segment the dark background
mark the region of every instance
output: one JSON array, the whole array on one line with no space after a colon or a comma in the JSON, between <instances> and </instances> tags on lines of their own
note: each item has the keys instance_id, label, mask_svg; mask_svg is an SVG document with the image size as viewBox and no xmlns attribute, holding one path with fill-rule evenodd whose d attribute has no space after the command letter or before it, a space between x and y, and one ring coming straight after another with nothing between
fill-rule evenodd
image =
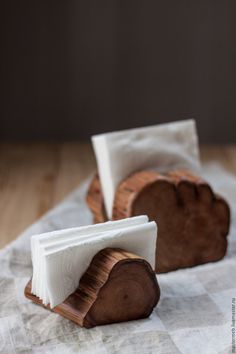
<instances>
[{"instance_id":1,"label":"dark background","mask_svg":"<svg viewBox=\"0 0 236 354\"><path fill-rule=\"evenodd\" d=\"M116 1L46 0L36 1L2 0L0 4L1 29L1 113L0 138L5 139L84 139L95 133L145 125L174 120L195 117L197 121L201 142L236 142L236 0L208 0Z\"/></svg>"}]
</instances>

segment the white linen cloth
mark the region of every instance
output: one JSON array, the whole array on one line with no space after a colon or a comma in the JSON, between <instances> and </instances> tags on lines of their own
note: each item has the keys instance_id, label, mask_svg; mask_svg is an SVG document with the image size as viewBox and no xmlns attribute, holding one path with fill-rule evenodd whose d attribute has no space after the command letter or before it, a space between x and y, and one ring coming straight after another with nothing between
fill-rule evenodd
<instances>
[{"instance_id":1,"label":"white linen cloth","mask_svg":"<svg viewBox=\"0 0 236 354\"><path fill-rule=\"evenodd\" d=\"M51 353L60 354L66 353L101 354L130 354L134 353L145 354L174 354L178 353L189 354L222 354L231 353L232 335L232 298L236 298L236 178L217 165L206 165L201 175L207 177L215 189L226 197L230 203L232 214L232 222L229 240L229 246L226 258L221 261L192 268L159 275L158 280L161 290L161 299L151 316L147 319L118 324L96 327L90 330L82 329L72 322L33 303L24 297L24 288L32 274L30 246L30 237L34 234L70 227L89 224L92 222L92 217L85 203L84 198L88 183L84 184L74 192L62 203L29 228L16 240L0 251L0 353L45 354Z\"/></svg>"},{"instance_id":2,"label":"white linen cloth","mask_svg":"<svg viewBox=\"0 0 236 354\"><path fill-rule=\"evenodd\" d=\"M92 141L96 157L99 175L101 183L106 211L109 219L112 218L113 203L116 190L120 182L134 172L145 169L156 169L160 172L164 172L175 169L188 169L196 172L199 168L199 151L195 120L185 120L176 122L114 132L92 136Z\"/></svg>"}]
</instances>

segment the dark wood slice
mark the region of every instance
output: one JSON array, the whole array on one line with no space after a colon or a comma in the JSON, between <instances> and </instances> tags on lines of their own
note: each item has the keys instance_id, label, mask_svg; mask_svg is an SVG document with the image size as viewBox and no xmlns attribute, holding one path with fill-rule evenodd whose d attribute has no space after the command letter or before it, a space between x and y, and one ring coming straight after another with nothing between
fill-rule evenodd
<instances>
[{"instance_id":1,"label":"dark wood slice","mask_svg":"<svg viewBox=\"0 0 236 354\"><path fill-rule=\"evenodd\" d=\"M119 186L115 196L112 219L116 220L134 216L146 214L150 220L156 221L158 228L158 235L156 249L156 272L161 273L219 260L224 257L227 247L227 235L229 231L230 221L230 211L227 202L221 197L213 192L210 186L201 178L193 175L186 171L174 171L167 174L163 175L150 171L141 171L132 175L123 181ZM104 207L98 176L96 175L89 189L90 196L87 201L90 208L91 205L93 185L95 183L98 197L91 208L96 222L103 222L107 220L106 214L102 211Z\"/></svg>"},{"instance_id":2,"label":"dark wood slice","mask_svg":"<svg viewBox=\"0 0 236 354\"><path fill-rule=\"evenodd\" d=\"M132 253L120 249L106 248L95 255L89 267L80 280L79 288L62 303L52 309L48 305L46 308L61 315L66 318L73 321L82 327L90 328L99 325L134 320L147 317L149 316L158 302L160 297L160 292L155 273L152 269L149 263L142 258ZM31 293L31 282L29 282L25 289L25 296L36 303L45 307L42 303L40 299Z\"/></svg>"},{"instance_id":3,"label":"dark wood slice","mask_svg":"<svg viewBox=\"0 0 236 354\"><path fill-rule=\"evenodd\" d=\"M94 223L101 223L107 221L108 219L106 215L105 206L104 207L103 197L101 191L100 181L97 174L96 173L92 180L89 188L87 194L86 200L89 207L93 214L94 219Z\"/></svg>"}]
</instances>

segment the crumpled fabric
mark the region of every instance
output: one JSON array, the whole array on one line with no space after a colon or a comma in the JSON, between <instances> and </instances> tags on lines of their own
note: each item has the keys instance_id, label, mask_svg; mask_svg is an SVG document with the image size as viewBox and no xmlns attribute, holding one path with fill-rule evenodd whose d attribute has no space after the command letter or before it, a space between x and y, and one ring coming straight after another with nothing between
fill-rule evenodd
<instances>
[{"instance_id":1,"label":"crumpled fabric","mask_svg":"<svg viewBox=\"0 0 236 354\"><path fill-rule=\"evenodd\" d=\"M0 353L4 354L13 353L57 353L84 353L101 354L114 353L130 354L134 353L145 354L154 353L173 354L177 353L190 354L224 354L232 352L232 302L236 295L236 177L225 171L221 166L214 164L204 165L201 175L211 183L215 190L225 196L230 203L232 219L227 256L221 261L159 275L158 280L161 290L161 299L151 316L147 319L97 327L88 330L79 327L72 322L33 303L24 297L24 288L32 274L32 270L30 250L30 237L34 234L69 227L73 227L92 223L92 217L85 203L85 196L89 181L87 181L76 190L64 201L21 234L16 240L0 251Z\"/></svg>"}]
</instances>

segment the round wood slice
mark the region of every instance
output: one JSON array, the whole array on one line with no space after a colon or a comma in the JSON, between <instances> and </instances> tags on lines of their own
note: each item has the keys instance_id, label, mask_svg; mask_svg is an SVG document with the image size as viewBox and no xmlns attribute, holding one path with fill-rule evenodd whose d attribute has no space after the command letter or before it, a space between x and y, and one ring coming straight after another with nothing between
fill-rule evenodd
<instances>
[{"instance_id":1,"label":"round wood slice","mask_svg":"<svg viewBox=\"0 0 236 354\"><path fill-rule=\"evenodd\" d=\"M156 251L156 272L161 273L205 263L219 260L225 255L227 247L227 235L229 231L230 219L230 211L227 202L221 197L214 193L209 185L202 178L197 177L186 171L174 171L167 174L163 175L150 171L141 171L132 175L123 181L119 186L115 196L112 219L116 220L139 215L148 215L149 219L156 221L158 228L158 233ZM107 220L105 212L99 179L96 174L89 189L87 197L87 202L94 215L95 222L103 222ZM92 197L96 189L96 198Z\"/></svg>"},{"instance_id":2,"label":"round wood slice","mask_svg":"<svg viewBox=\"0 0 236 354\"><path fill-rule=\"evenodd\" d=\"M132 253L120 249L106 248L95 255L89 267L80 280L79 288L72 294L61 304L51 310L56 312L80 325L82 327L90 328L94 326L133 320L148 317L151 313L158 302L160 297L160 292L155 273L152 269L149 263L142 258ZM28 283L25 289L25 296L35 302L43 306L41 301L34 295L31 294L31 283Z\"/></svg>"}]
</instances>

